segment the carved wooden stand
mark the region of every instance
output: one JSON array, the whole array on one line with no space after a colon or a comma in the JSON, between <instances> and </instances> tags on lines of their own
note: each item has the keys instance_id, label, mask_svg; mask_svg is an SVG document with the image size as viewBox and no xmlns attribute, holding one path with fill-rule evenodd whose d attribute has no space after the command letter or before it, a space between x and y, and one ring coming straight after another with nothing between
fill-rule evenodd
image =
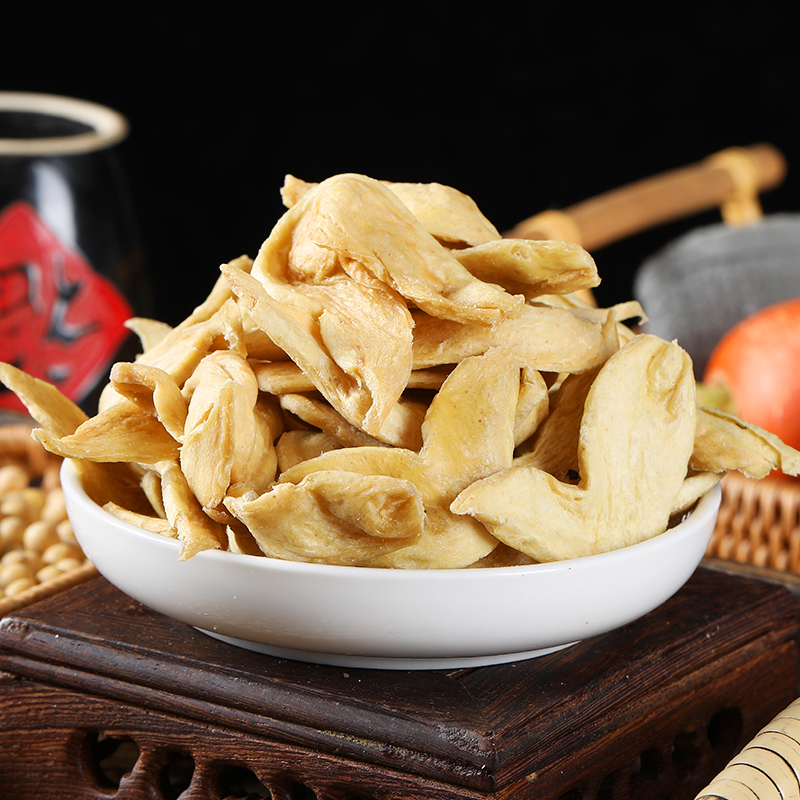
<instances>
[{"instance_id":1,"label":"carved wooden stand","mask_svg":"<svg viewBox=\"0 0 800 800\"><path fill-rule=\"evenodd\" d=\"M513 800L520 798L567 800L693 798L758 731L796 696L798 605L790 591L767 583L700 568L683 590L654 613L618 631L541 658L479 669L417 672L346 669L276 659L228 646L145 608L98 578L5 617L0 627L0 745L0 797L9 800L128 798L189 800L268 797L274 800Z\"/></svg>"}]
</instances>

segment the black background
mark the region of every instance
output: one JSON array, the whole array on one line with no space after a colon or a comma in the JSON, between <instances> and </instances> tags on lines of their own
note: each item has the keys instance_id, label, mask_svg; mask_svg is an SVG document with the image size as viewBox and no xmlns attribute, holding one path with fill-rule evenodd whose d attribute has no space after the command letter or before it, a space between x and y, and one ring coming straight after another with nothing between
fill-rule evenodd
<instances>
[{"instance_id":1,"label":"black background","mask_svg":"<svg viewBox=\"0 0 800 800\"><path fill-rule=\"evenodd\" d=\"M510 9L495 5L375 5L357 13L343 6L261 4L244 13L234 3L207 11L157 12L138 4L92 14L71 8L54 14L36 9L7 27L0 59L0 88L70 95L109 105L129 118L132 133L118 149L134 196L148 268L155 285L155 315L174 324L203 299L222 263L242 253L253 255L283 210L279 192L285 173L317 181L337 172L356 171L381 179L448 183L471 195L500 231L543 209L563 207L637 179L699 160L725 147L769 140L789 159L789 174L781 187L762 198L765 212L797 210L800 190L792 165L797 162L798 57L795 31L782 8L751 4L734 13L728 4L697 4L690 12L671 5L623 12L532 4ZM715 212L638 235L594 253L604 283L597 292L602 303L630 297L632 274L642 259L685 230L719 219Z\"/></svg>"}]
</instances>

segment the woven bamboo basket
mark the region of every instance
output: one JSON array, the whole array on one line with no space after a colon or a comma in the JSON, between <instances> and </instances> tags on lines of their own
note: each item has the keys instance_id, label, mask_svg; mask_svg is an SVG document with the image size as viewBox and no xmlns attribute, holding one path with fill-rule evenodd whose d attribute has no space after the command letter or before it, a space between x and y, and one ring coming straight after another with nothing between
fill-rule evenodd
<instances>
[{"instance_id":1,"label":"woven bamboo basket","mask_svg":"<svg viewBox=\"0 0 800 800\"><path fill-rule=\"evenodd\" d=\"M31 427L25 424L0 425L0 467L9 464L18 464L28 473L30 483L49 491L59 486L59 471L61 464L61 459L49 453L30 437ZM47 581L35 585L13 596L0 596L0 618L17 609L33 603L97 576L97 571L92 564L86 563L80 567Z\"/></svg>"},{"instance_id":2,"label":"woven bamboo basket","mask_svg":"<svg viewBox=\"0 0 800 800\"><path fill-rule=\"evenodd\" d=\"M735 472L726 474L722 481L722 503L707 555L742 563L773 568L785 572L800 573L800 481L785 479L777 480L767 479L758 481L746 478Z\"/></svg>"}]
</instances>

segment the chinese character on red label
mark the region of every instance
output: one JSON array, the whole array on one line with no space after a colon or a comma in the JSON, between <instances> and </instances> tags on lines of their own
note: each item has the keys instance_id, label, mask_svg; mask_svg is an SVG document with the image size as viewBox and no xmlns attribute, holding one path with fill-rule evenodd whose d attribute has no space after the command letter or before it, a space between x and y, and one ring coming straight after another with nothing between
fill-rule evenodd
<instances>
[{"instance_id":1,"label":"chinese character on red label","mask_svg":"<svg viewBox=\"0 0 800 800\"><path fill-rule=\"evenodd\" d=\"M27 203L15 202L0 213L0 361L8 362L30 374L54 384L68 397L77 403L87 395L107 370L114 356L129 333L123 323L134 314L129 304L114 284L93 270L83 255L62 244ZM3 390L0 394L0 407L20 409L21 405L13 393Z\"/></svg>"}]
</instances>

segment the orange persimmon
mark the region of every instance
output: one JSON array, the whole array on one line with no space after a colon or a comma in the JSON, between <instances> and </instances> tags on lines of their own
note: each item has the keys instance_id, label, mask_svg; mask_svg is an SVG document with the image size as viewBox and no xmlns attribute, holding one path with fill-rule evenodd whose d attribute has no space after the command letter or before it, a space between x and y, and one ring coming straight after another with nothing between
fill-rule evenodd
<instances>
[{"instance_id":1,"label":"orange persimmon","mask_svg":"<svg viewBox=\"0 0 800 800\"><path fill-rule=\"evenodd\" d=\"M709 387L719 386L727 390L732 398L735 412L740 418L775 434L792 447L800 450L800 298L795 298L768 306L752 314L733 327L717 344L708 362L702 382Z\"/></svg>"}]
</instances>

